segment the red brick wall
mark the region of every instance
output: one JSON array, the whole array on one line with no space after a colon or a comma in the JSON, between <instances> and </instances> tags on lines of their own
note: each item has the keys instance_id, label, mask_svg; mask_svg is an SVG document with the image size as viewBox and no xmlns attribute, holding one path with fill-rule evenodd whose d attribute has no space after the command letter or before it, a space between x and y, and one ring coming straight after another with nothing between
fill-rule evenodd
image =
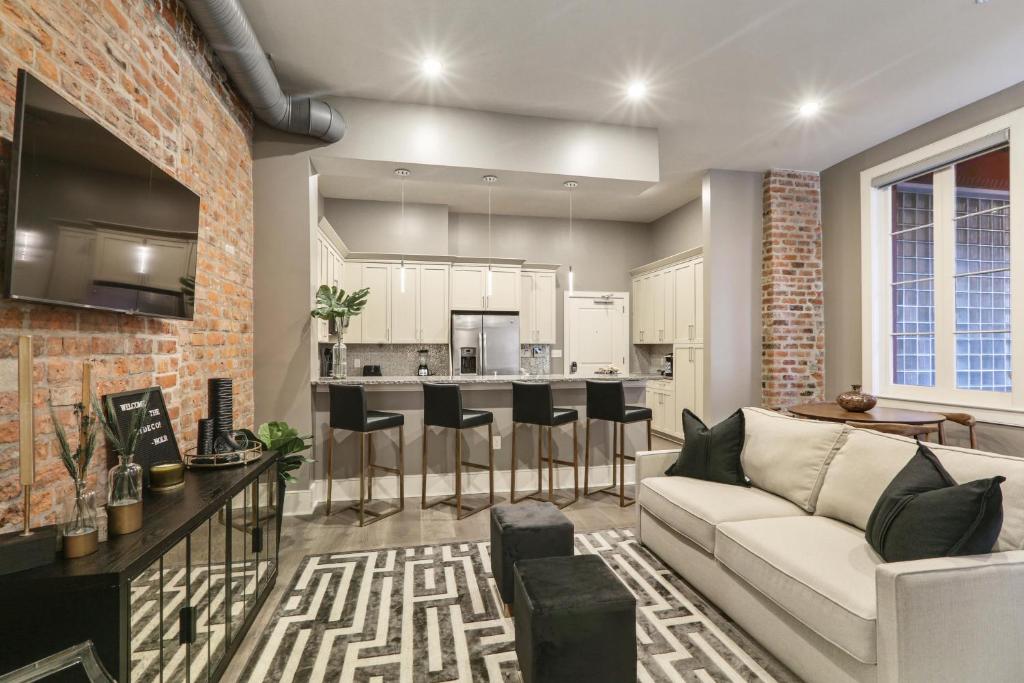
<instances>
[{"instance_id":1,"label":"red brick wall","mask_svg":"<svg viewBox=\"0 0 1024 683\"><path fill-rule=\"evenodd\" d=\"M194 445L197 419L206 413L205 381L208 376L234 376L236 424L251 424L253 412L252 271L253 246L251 116L228 86L205 42L177 0L0 0L0 234L6 229L10 156L17 68L25 68L72 101L201 196L195 321L191 323L0 301L0 532L14 528L21 514L17 468L17 429L16 352L18 334L35 335L35 403L37 486L34 498L35 522L52 521L69 481L57 458L47 403L54 403L59 420L72 424L72 405L80 399L82 363L92 362L96 393L105 393L160 384L163 388L181 448ZM105 496L106 458L102 453L92 465L90 478Z\"/></svg>"},{"instance_id":2,"label":"red brick wall","mask_svg":"<svg viewBox=\"0 0 1024 683\"><path fill-rule=\"evenodd\" d=\"M762 312L762 405L772 408L785 407L804 402L823 400L825 358L822 267L822 230L820 222L820 181L817 173L772 169L765 174L763 185Z\"/></svg>"}]
</instances>

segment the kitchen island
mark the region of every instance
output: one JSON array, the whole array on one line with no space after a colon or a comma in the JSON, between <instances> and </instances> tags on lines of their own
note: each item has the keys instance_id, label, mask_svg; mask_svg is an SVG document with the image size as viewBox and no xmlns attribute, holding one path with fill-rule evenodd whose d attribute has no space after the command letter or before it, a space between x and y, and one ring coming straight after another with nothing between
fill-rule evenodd
<instances>
[{"instance_id":1,"label":"kitchen island","mask_svg":"<svg viewBox=\"0 0 1024 683\"><path fill-rule=\"evenodd\" d=\"M398 412L405 416L405 483L407 496L419 496L422 479L423 400L421 387L424 382L457 383L463 386L465 407L494 412L495 460L495 488L497 500L508 500L512 454L512 382L547 382L553 386L555 406L576 408L580 413L579 438L580 483L582 487L586 420L586 380L615 380L624 382L627 405L644 404L646 383L658 375L638 374L608 375L554 374L550 375L428 376L352 376L342 379L323 378L312 382L316 478L306 500L288 505L292 510L309 512L315 504L326 499L326 445L329 432L329 388L330 384L363 385L367 388L368 409ZM428 496L447 495L454 491L454 431L431 428L427 436L429 452L427 479ZM358 498L358 436L338 430L334 447L334 501L344 501ZM537 427L520 425L517 432L517 491L536 490L537 481ZM607 422L594 422L591 431L591 483L598 488L611 482L612 426ZM464 430L464 456L478 462L487 461L486 429ZM378 463L391 464L397 452L397 430L388 430L374 436ZM558 459L572 459L572 426L556 428L552 434ZM625 427L626 453L646 449L646 430L642 424ZM374 499L385 499L397 495L398 485L396 476L375 476ZM487 491L487 472L473 472L467 478L466 492L475 493ZM556 468L556 487L572 488L572 468ZM627 463L626 482L633 480L632 463Z\"/></svg>"}]
</instances>

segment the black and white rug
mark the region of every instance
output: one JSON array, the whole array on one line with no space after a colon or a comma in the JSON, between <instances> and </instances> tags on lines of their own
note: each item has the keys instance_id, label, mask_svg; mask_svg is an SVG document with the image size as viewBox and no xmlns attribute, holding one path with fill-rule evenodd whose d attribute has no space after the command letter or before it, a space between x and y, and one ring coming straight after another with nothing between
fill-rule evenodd
<instances>
[{"instance_id":1,"label":"black and white rug","mask_svg":"<svg viewBox=\"0 0 1024 683\"><path fill-rule=\"evenodd\" d=\"M303 681L341 683L519 681L512 620L503 618L500 599L490 572L489 542L473 542L309 556L303 562L240 680L250 681ZM794 681L798 679L634 540L631 529L576 534L576 553L598 553L637 597L638 681Z\"/></svg>"}]
</instances>

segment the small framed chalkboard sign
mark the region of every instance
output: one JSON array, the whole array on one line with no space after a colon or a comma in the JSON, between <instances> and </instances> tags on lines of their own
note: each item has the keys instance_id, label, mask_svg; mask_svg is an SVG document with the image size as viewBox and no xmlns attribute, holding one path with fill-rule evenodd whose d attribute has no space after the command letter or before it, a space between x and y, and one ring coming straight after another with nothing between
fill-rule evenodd
<instances>
[{"instance_id":1,"label":"small framed chalkboard sign","mask_svg":"<svg viewBox=\"0 0 1024 683\"><path fill-rule=\"evenodd\" d=\"M148 395L147 414L144 420L135 454L135 461L143 468L144 486L149 486L149 468L155 464L181 461L179 447L168 415L161 387L155 386L144 389L122 392L103 396L103 403L108 414L112 417L123 431L128 429L133 411L137 409L143 399Z\"/></svg>"}]
</instances>

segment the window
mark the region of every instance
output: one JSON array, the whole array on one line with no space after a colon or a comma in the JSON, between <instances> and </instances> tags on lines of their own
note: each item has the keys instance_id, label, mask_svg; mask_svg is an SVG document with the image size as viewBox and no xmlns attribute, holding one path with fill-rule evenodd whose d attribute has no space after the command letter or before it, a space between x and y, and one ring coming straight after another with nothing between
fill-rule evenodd
<instances>
[{"instance_id":1,"label":"window","mask_svg":"<svg viewBox=\"0 0 1024 683\"><path fill-rule=\"evenodd\" d=\"M1024 193L1024 154L1015 159L1010 141L1015 126L1024 132L1024 109L862 173L865 280L863 284L864 356L864 383L880 396L898 401L1012 410L1024 413L1024 381L1013 383L1015 363L1024 374L1024 351L1015 359L1013 337L1024 321L1024 297L1013 295L1024 287L1024 261L1015 269L1013 251L1024 244L1011 235L1022 203L1012 199Z\"/></svg>"}]
</instances>

